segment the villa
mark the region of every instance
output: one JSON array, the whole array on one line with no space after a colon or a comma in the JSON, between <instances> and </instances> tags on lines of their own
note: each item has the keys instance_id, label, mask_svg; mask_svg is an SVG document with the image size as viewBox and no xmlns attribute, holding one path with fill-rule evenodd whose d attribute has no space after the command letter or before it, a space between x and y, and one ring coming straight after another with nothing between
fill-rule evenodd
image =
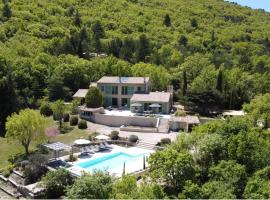
<instances>
[{"instance_id":1,"label":"villa","mask_svg":"<svg viewBox=\"0 0 270 200\"><path fill-rule=\"evenodd\" d=\"M168 92L151 92L151 82L149 77L127 77L109 76L105 76L96 82L96 87L98 87L102 93L104 97L104 106L111 108L119 108L125 110L130 109L131 112L136 113L141 113L150 111L154 113L169 114L172 104L172 93ZM80 89L73 95L73 99L79 99L83 103L88 89Z\"/></svg>"},{"instance_id":2,"label":"villa","mask_svg":"<svg viewBox=\"0 0 270 200\"><path fill-rule=\"evenodd\" d=\"M120 127L120 130L124 131L141 132L168 133L170 129L176 131L182 129L186 131L191 130L192 126L196 125L200 123L197 116L191 117L171 117L171 112L173 105L173 94L172 89L168 87L169 92L161 91L151 91L151 82L149 77L129 77L105 76L95 83L91 83L91 86L95 86L102 92L104 99L104 107L96 108L89 108L83 105L86 94L88 90L82 89L78 90L73 96L74 99L79 99L82 104L79 108L80 117L86 120L94 122L94 123L106 125L112 127Z\"/></svg>"}]
</instances>

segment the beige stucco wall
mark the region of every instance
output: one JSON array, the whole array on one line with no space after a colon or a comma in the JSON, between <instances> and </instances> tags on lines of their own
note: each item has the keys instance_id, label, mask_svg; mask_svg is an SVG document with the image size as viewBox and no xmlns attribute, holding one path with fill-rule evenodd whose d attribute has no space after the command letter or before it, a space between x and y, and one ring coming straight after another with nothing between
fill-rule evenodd
<instances>
[{"instance_id":1,"label":"beige stucco wall","mask_svg":"<svg viewBox=\"0 0 270 200\"><path fill-rule=\"evenodd\" d=\"M170 111L170 102L166 103L159 102L143 101L131 101L131 104L136 103L145 104L143 103L150 103L150 104L154 103L161 104L162 106L162 113L164 114L168 114ZM131 111L134 112L135 112L134 108L131 108ZM140 108L143 110L144 109L144 105Z\"/></svg>"},{"instance_id":2,"label":"beige stucco wall","mask_svg":"<svg viewBox=\"0 0 270 200\"><path fill-rule=\"evenodd\" d=\"M145 93L150 92L151 88L151 85L149 80L147 83L143 84L131 84L121 83L115 84L101 83L97 83L97 85L101 92L101 86L117 86L118 88L118 94L107 94L103 92L102 91L104 98L108 97L113 98L117 98L118 100L118 107L121 107L122 103L122 98L126 98L130 99L131 98L133 94L131 95L122 95L122 86L129 86L134 87L134 92L137 92L138 87L145 87Z\"/></svg>"},{"instance_id":3,"label":"beige stucco wall","mask_svg":"<svg viewBox=\"0 0 270 200\"><path fill-rule=\"evenodd\" d=\"M94 122L96 123L114 127L119 127L123 125L130 126L134 126L151 127L155 127L157 123L157 118L148 117L134 116L114 116L101 114L95 113L93 119Z\"/></svg>"}]
</instances>

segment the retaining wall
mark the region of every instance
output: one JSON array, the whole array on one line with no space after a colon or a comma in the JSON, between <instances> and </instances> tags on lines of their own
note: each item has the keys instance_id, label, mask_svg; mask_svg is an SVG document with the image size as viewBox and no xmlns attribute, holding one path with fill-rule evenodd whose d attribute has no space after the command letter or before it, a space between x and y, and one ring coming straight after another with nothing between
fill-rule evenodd
<instances>
[{"instance_id":1,"label":"retaining wall","mask_svg":"<svg viewBox=\"0 0 270 200\"><path fill-rule=\"evenodd\" d=\"M134 116L117 116L107 115L96 113L95 112L93 119L94 122L96 123L105 125L113 127L119 127L123 125L128 126L134 126L151 127L155 127L157 123L157 118L150 117Z\"/></svg>"}]
</instances>

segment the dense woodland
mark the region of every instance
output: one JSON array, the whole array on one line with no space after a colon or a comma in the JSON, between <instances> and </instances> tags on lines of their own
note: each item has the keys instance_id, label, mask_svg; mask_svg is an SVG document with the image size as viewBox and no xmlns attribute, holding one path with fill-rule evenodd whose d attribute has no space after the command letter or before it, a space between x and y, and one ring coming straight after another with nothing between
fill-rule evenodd
<instances>
[{"instance_id":1,"label":"dense woodland","mask_svg":"<svg viewBox=\"0 0 270 200\"><path fill-rule=\"evenodd\" d=\"M0 135L4 133L5 118L13 112L26 107L37 108L41 99L46 98L52 101L59 99L70 100L73 93L79 88L88 88L90 82L95 81L104 75L135 76L149 76L153 82L155 90L165 90L168 84L172 84L176 91L175 100L187 104L195 105L203 109L198 111L205 114L211 109L241 109L243 102L249 102L255 95L270 92L270 14L261 10L256 11L219 0L154 0L150 1L144 0L67 0L63 1L57 0L1 0L0 29ZM106 58L91 58L92 52L109 54Z\"/></svg>"}]
</instances>

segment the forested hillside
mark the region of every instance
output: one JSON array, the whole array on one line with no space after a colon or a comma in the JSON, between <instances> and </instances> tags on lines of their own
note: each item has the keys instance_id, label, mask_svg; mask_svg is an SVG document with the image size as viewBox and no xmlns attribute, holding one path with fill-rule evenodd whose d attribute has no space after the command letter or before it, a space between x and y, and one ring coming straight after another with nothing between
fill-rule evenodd
<instances>
[{"instance_id":1,"label":"forested hillside","mask_svg":"<svg viewBox=\"0 0 270 200\"><path fill-rule=\"evenodd\" d=\"M34 108L38 106L38 100L46 97L53 101L59 99L70 100L72 94L79 88L87 88L90 82L98 80L102 75L141 76L150 76L154 84L154 90L164 90L168 84L173 84L177 91L175 99L188 104L195 104L202 107L240 109L243 103L251 100L255 95L270 92L270 14L263 11L256 11L218 0L119 0L115 1L109 0L1 0L0 51L0 136L3 132L6 116L20 108L29 107ZM93 58L89 55L94 52L110 54L105 58ZM201 112L207 112L207 108Z\"/></svg>"}]
</instances>

